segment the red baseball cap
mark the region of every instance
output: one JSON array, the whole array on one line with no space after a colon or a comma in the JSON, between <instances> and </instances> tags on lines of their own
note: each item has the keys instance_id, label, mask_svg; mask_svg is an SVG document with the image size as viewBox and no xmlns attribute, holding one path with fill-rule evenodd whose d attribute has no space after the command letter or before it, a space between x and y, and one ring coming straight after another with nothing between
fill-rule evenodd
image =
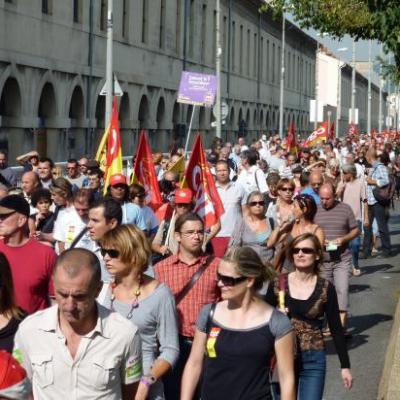
<instances>
[{"instance_id":1,"label":"red baseball cap","mask_svg":"<svg viewBox=\"0 0 400 400\"><path fill-rule=\"evenodd\" d=\"M127 185L127 181L126 177L122 174L115 174L110 177L110 181L109 182L110 186L113 186L118 184L122 184Z\"/></svg>"},{"instance_id":2,"label":"red baseball cap","mask_svg":"<svg viewBox=\"0 0 400 400\"><path fill-rule=\"evenodd\" d=\"M186 188L187 189L177 189L175 192L175 204L189 204L191 203L193 198L193 194L191 190Z\"/></svg>"}]
</instances>

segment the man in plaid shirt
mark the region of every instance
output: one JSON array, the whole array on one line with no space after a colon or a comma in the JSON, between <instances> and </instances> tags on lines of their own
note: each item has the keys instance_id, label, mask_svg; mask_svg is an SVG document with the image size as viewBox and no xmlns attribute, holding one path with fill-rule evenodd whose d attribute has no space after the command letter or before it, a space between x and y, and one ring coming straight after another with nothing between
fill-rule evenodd
<instances>
[{"instance_id":1,"label":"man in plaid shirt","mask_svg":"<svg viewBox=\"0 0 400 400\"><path fill-rule=\"evenodd\" d=\"M204 305L218 301L220 297L220 291L217 285L216 274L220 259L205 254L202 250L204 239L204 223L198 215L190 212L178 217L175 223L175 238L179 244L178 254L172 255L156 264L154 268L156 279L166 284L178 300L180 291L190 282L192 277L204 264L208 265L198 280L177 305L179 332L180 356L174 368L164 381L164 391L167 400L180 400L180 383L184 367L190 352L195 330L195 325L199 312Z\"/></svg>"},{"instance_id":2,"label":"man in plaid shirt","mask_svg":"<svg viewBox=\"0 0 400 400\"><path fill-rule=\"evenodd\" d=\"M367 185L367 195L368 207L369 225L364 227L364 239L363 246L365 259L371 257L372 235L372 223L375 217L377 222L382 245L382 253L377 257L387 257L391 256L391 241L388 226L388 212L387 207L378 202L373 193L373 189L377 187L383 187L389 184L389 175L387 167L378 160L376 149L371 146L366 155L367 160L372 166L370 170L369 175L366 179Z\"/></svg>"}]
</instances>

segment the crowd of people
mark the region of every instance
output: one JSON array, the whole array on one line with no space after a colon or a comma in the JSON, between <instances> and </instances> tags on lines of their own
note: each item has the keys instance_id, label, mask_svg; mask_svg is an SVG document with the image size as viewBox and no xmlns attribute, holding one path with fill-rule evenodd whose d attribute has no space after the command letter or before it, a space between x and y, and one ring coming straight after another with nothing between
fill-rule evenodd
<instances>
[{"instance_id":1,"label":"crowd of people","mask_svg":"<svg viewBox=\"0 0 400 400\"><path fill-rule=\"evenodd\" d=\"M388 226L390 206L400 195L400 157L396 139L386 135L360 135L318 143L312 148L298 146L295 152L278 136L263 137L248 144L243 137L234 144L216 138L205 156L225 211L215 224L206 229L204 220L194 212L195 192L180 186L181 177L174 167L182 155L181 149L169 154L153 153L153 162L164 204L157 211L148 206L146 188L137 183L131 184L130 174L113 174L105 191L101 166L89 157L68 160L65 170L33 151L16 158L24 170L21 179L7 164L7 154L0 152L0 348L13 355L23 368L9 387L0 390L0 398L19 399L39 398L167 400L214 399L244 399L321 400L323 395L326 371L325 341L331 336L338 354L344 388L351 389L353 381L346 341L352 334L348 319L350 278L362 274L358 259L374 257L383 258L394 256ZM0 363L4 360L15 369L12 359L0 351Z\"/></svg>"}]
</instances>

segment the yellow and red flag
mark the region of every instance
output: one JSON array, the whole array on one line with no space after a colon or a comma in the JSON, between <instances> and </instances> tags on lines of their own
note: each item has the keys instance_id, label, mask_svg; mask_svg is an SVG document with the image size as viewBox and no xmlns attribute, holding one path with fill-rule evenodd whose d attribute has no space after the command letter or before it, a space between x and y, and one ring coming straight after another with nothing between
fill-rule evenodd
<instances>
[{"instance_id":1,"label":"yellow and red flag","mask_svg":"<svg viewBox=\"0 0 400 400\"><path fill-rule=\"evenodd\" d=\"M298 152L298 148L296 136L294 123L293 120L290 124L290 125L287 137L287 149L288 153L294 154L297 158Z\"/></svg>"},{"instance_id":2,"label":"yellow and red flag","mask_svg":"<svg viewBox=\"0 0 400 400\"><path fill-rule=\"evenodd\" d=\"M121 174L123 173L121 144L119 122L116 97L114 97L113 102L112 113L110 122L105 133L106 137L106 158L104 174L104 194L106 194L109 183L110 177L115 174Z\"/></svg>"},{"instance_id":3,"label":"yellow and red flag","mask_svg":"<svg viewBox=\"0 0 400 400\"><path fill-rule=\"evenodd\" d=\"M181 184L181 188L190 188L194 194L195 204L194 210L203 220L206 228L209 228L214 225L225 211L207 162L203 146L201 141L200 134L197 133L190 158L188 162L183 180Z\"/></svg>"},{"instance_id":4,"label":"yellow and red flag","mask_svg":"<svg viewBox=\"0 0 400 400\"><path fill-rule=\"evenodd\" d=\"M177 173L179 177L179 181L181 181L185 171L185 156L181 156L175 163L169 166L168 165L167 171L171 171Z\"/></svg>"},{"instance_id":5,"label":"yellow and red flag","mask_svg":"<svg viewBox=\"0 0 400 400\"><path fill-rule=\"evenodd\" d=\"M156 173L149 144L147 138L146 131L142 130L140 135L139 144L137 149L131 182L139 184L145 188L146 194L146 203L155 210L162 204L162 199L159 187Z\"/></svg>"},{"instance_id":6,"label":"yellow and red flag","mask_svg":"<svg viewBox=\"0 0 400 400\"><path fill-rule=\"evenodd\" d=\"M304 143L303 147L313 147L317 145L319 143L323 141L327 141L328 137L328 133L327 122L323 122L319 128L315 131L311 133Z\"/></svg>"}]
</instances>

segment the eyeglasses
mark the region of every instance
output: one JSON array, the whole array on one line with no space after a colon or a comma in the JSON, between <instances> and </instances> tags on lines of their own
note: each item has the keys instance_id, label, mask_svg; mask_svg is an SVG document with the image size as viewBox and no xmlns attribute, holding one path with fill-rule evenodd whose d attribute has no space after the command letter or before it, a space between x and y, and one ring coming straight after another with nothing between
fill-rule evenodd
<instances>
[{"instance_id":1,"label":"eyeglasses","mask_svg":"<svg viewBox=\"0 0 400 400\"><path fill-rule=\"evenodd\" d=\"M204 231L202 230L203 231L198 230L200 231L193 231L189 230L191 231L181 232L180 232L182 236L189 237L194 237L198 235L199 236L204 236Z\"/></svg>"},{"instance_id":2,"label":"eyeglasses","mask_svg":"<svg viewBox=\"0 0 400 400\"><path fill-rule=\"evenodd\" d=\"M107 254L108 254L110 258L118 258L120 254L120 252L118 250L112 249L101 248L100 250L101 254L103 257Z\"/></svg>"},{"instance_id":3,"label":"eyeglasses","mask_svg":"<svg viewBox=\"0 0 400 400\"><path fill-rule=\"evenodd\" d=\"M74 166L75 167L66 167L66 170L72 170L78 168Z\"/></svg>"},{"instance_id":4,"label":"eyeglasses","mask_svg":"<svg viewBox=\"0 0 400 400\"><path fill-rule=\"evenodd\" d=\"M141 198L145 198L146 196L146 194L144 193L142 194L138 194L134 197Z\"/></svg>"},{"instance_id":5,"label":"eyeglasses","mask_svg":"<svg viewBox=\"0 0 400 400\"><path fill-rule=\"evenodd\" d=\"M218 283L219 281L225 286L233 287L247 279L247 277L237 277L237 278L229 276L223 275L217 272L217 279Z\"/></svg>"},{"instance_id":6,"label":"eyeglasses","mask_svg":"<svg viewBox=\"0 0 400 400\"><path fill-rule=\"evenodd\" d=\"M11 212L7 214L0 215L0 221L2 221L6 219L10 216L16 213L16 211L12 211L14 212Z\"/></svg>"},{"instance_id":7,"label":"eyeglasses","mask_svg":"<svg viewBox=\"0 0 400 400\"><path fill-rule=\"evenodd\" d=\"M253 201L248 203L250 207L253 207L257 205L261 206L265 206L265 202L263 201Z\"/></svg>"},{"instance_id":8,"label":"eyeglasses","mask_svg":"<svg viewBox=\"0 0 400 400\"><path fill-rule=\"evenodd\" d=\"M283 187L279 189L279 190L287 192L293 192L294 190L294 189L290 187L291 188L287 187Z\"/></svg>"},{"instance_id":9,"label":"eyeglasses","mask_svg":"<svg viewBox=\"0 0 400 400\"><path fill-rule=\"evenodd\" d=\"M187 203L176 203L176 205L175 203L176 207L188 207L191 205Z\"/></svg>"},{"instance_id":10,"label":"eyeglasses","mask_svg":"<svg viewBox=\"0 0 400 400\"><path fill-rule=\"evenodd\" d=\"M121 190L126 188L126 185L122 184L118 184L110 186L114 189L118 189Z\"/></svg>"},{"instance_id":11,"label":"eyeglasses","mask_svg":"<svg viewBox=\"0 0 400 400\"><path fill-rule=\"evenodd\" d=\"M304 254L310 255L315 253L315 250L313 248L305 247L299 248L301 247L296 247L292 249L292 254L299 254L300 252L300 251Z\"/></svg>"}]
</instances>

